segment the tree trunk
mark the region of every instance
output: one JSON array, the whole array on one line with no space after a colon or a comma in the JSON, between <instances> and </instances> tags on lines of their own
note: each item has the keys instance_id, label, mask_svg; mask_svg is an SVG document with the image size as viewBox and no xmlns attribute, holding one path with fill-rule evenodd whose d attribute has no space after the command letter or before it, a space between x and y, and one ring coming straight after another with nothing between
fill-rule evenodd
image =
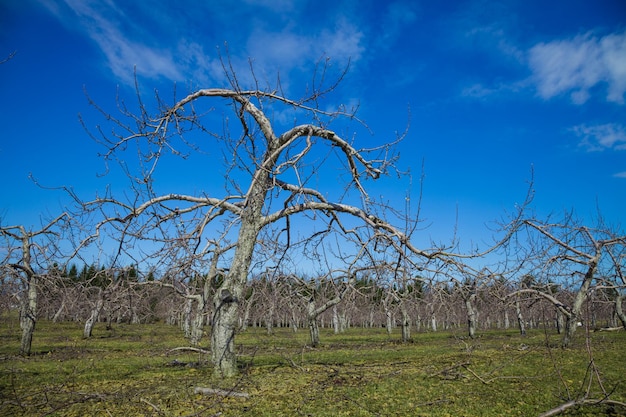
<instances>
[{"instance_id":1,"label":"tree trunk","mask_svg":"<svg viewBox=\"0 0 626 417\"><path fill-rule=\"evenodd\" d=\"M569 347L572 341L579 322L581 318L581 313L584 302L587 298L587 294L593 278L597 264L597 260L589 262L589 267L586 273L580 288L576 294L574 301L572 305L571 314L567 317L566 324L566 330L562 342L562 347Z\"/></svg>"},{"instance_id":2,"label":"tree trunk","mask_svg":"<svg viewBox=\"0 0 626 417\"><path fill-rule=\"evenodd\" d=\"M234 341L238 323L239 303L245 293L245 287L256 241L259 231L257 223L259 221L262 205L264 201L264 195L259 197L253 194L248 197L252 200L261 199L258 203L249 203L256 207L253 212L242 215L242 223L239 233L237 246L230 269L221 286L216 292L214 298L214 310L211 344L212 362L214 366L214 372L216 376L228 378L237 374L237 367L236 354L234 348Z\"/></svg>"},{"instance_id":3,"label":"tree trunk","mask_svg":"<svg viewBox=\"0 0 626 417\"><path fill-rule=\"evenodd\" d=\"M269 304L270 304L267 312L266 319L266 326L267 334L270 335L273 333L274 314L275 310L275 305L274 300L271 300Z\"/></svg>"},{"instance_id":4,"label":"tree trunk","mask_svg":"<svg viewBox=\"0 0 626 417\"><path fill-rule=\"evenodd\" d=\"M53 322L58 322L60 318L63 311L66 307L65 298L63 298L62 302L59 308L55 313L52 319Z\"/></svg>"},{"instance_id":5,"label":"tree trunk","mask_svg":"<svg viewBox=\"0 0 626 417\"><path fill-rule=\"evenodd\" d=\"M556 314L556 319L555 317L557 333L559 334L563 334L563 332L566 326L565 324L566 320L565 321L565 316L562 312L557 309Z\"/></svg>"},{"instance_id":6,"label":"tree trunk","mask_svg":"<svg viewBox=\"0 0 626 417\"><path fill-rule=\"evenodd\" d=\"M312 347L316 347L319 345L320 341L319 331L319 327L317 323L317 315L318 317L315 301L312 297L307 304L307 314L309 330L310 334L311 344Z\"/></svg>"},{"instance_id":7,"label":"tree trunk","mask_svg":"<svg viewBox=\"0 0 626 417\"><path fill-rule=\"evenodd\" d=\"M238 313L238 304L235 300L223 301L218 298L215 303L215 308L213 325L211 337L211 358L214 365L214 372L216 376L229 378L237 374L237 370L236 355L234 349L234 342Z\"/></svg>"},{"instance_id":8,"label":"tree trunk","mask_svg":"<svg viewBox=\"0 0 626 417\"><path fill-rule=\"evenodd\" d=\"M319 346L320 340L319 331L319 327L317 323L317 319L309 317L308 324L309 324L309 328L311 343L311 347L315 347Z\"/></svg>"},{"instance_id":9,"label":"tree trunk","mask_svg":"<svg viewBox=\"0 0 626 417\"><path fill-rule=\"evenodd\" d=\"M247 301L245 308L244 307L244 312L240 327L242 331L246 331L249 325L250 316L250 312L253 304L252 296Z\"/></svg>"},{"instance_id":10,"label":"tree trunk","mask_svg":"<svg viewBox=\"0 0 626 417\"><path fill-rule=\"evenodd\" d=\"M181 328L183 331L185 338L191 338L191 326L193 306L193 299L188 297L185 301L183 313L181 323Z\"/></svg>"},{"instance_id":11,"label":"tree trunk","mask_svg":"<svg viewBox=\"0 0 626 417\"><path fill-rule=\"evenodd\" d=\"M36 316L38 299L37 286L38 284L36 276L32 275L28 281L28 286L27 299L23 301L20 317L20 324L22 331L22 335L20 349L20 354L27 356L31 354L32 340L36 323Z\"/></svg>"},{"instance_id":12,"label":"tree trunk","mask_svg":"<svg viewBox=\"0 0 626 417\"><path fill-rule=\"evenodd\" d=\"M346 313L347 312L343 311L339 314L339 331L342 333L346 331L346 329L350 327L350 323Z\"/></svg>"},{"instance_id":13,"label":"tree trunk","mask_svg":"<svg viewBox=\"0 0 626 417\"><path fill-rule=\"evenodd\" d=\"M270 175L279 153L270 146L267 150L261 167L256 170L249 190L246 196L246 203L240 217L241 221L238 235L237 244L229 272L225 276L222 284L214 296L214 311L211 349L215 375L228 378L237 374L237 368L236 355L234 349L234 340L238 322L239 300L243 299L249 271L258 235L263 226L262 211L265 204L267 193L273 186ZM278 146L278 142L272 144Z\"/></svg>"},{"instance_id":14,"label":"tree trunk","mask_svg":"<svg viewBox=\"0 0 626 417\"><path fill-rule=\"evenodd\" d=\"M404 306L404 301L401 301L401 317L402 315L401 332L402 342L406 342L410 341L411 337L411 320L405 305Z\"/></svg>"},{"instance_id":15,"label":"tree trunk","mask_svg":"<svg viewBox=\"0 0 626 417\"><path fill-rule=\"evenodd\" d=\"M197 346L200 342L203 335L206 301L199 295L196 299L196 306L195 313L191 322L190 341L191 346Z\"/></svg>"},{"instance_id":16,"label":"tree trunk","mask_svg":"<svg viewBox=\"0 0 626 417\"><path fill-rule=\"evenodd\" d=\"M386 330L388 335L391 335L393 328L393 316L391 310L385 308L386 324Z\"/></svg>"},{"instance_id":17,"label":"tree trunk","mask_svg":"<svg viewBox=\"0 0 626 417\"><path fill-rule=\"evenodd\" d=\"M94 326L97 322L102 308L104 304L104 298L102 294L102 290L100 289L96 303L93 307L90 316L85 323L83 337L86 338L90 338L92 335L92 331Z\"/></svg>"},{"instance_id":18,"label":"tree trunk","mask_svg":"<svg viewBox=\"0 0 626 417\"><path fill-rule=\"evenodd\" d=\"M128 294L129 309L130 315L130 323L133 324L139 324L140 322L139 315L137 309L137 303L133 303L133 295L131 291L129 291Z\"/></svg>"},{"instance_id":19,"label":"tree trunk","mask_svg":"<svg viewBox=\"0 0 626 417\"><path fill-rule=\"evenodd\" d=\"M473 292L472 294L465 298L465 305L467 310L468 332L469 337L473 339L476 337L477 317L477 313L472 303L476 296Z\"/></svg>"},{"instance_id":20,"label":"tree trunk","mask_svg":"<svg viewBox=\"0 0 626 417\"><path fill-rule=\"evenodd\" d=\"M622 302L624 298L623 294L619 293L615 301L615 312L625 330L626 330L626 315L623 310L622 306Z\"/></svg>"},{"instance_id":21,"label":"tree trunk","mask_svg":"<svg viewBox=\"0 0 626 417\"><path fill-rule=\"evenodd\" d=\"M526 330L520 305L519 299L518 298L515 302L516 314L518 325L519 330L521 336L526 336Z\"/></svg>"},{"instance_id":22,"label":"tree trunk","mask_svg":"<svg viewBox=\"0 0 626 417\"><path fill-rule=\"evenodd\" d=\"M299 325L298 320L297 313L296 311L292 306L291 311L291 318L290 322L291 328L294 333L297 333Z\"/></svg>"}]
</instances>

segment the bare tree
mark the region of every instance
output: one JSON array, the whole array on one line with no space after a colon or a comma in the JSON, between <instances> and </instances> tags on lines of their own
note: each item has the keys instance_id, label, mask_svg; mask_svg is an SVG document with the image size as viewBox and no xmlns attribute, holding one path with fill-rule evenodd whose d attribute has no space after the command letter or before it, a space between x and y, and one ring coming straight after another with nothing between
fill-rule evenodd
<instances>
[{"instance_id":1,"label":"bare tree","mask_svg":"<svg viewBox=\"0 0 626 417\"><path fill-rule=\"evenodd\" d=\"M320 279L306 282L295 277L293 278L300 282L296 284L299 288L298 294L306 303L307 323L308 323L311 346L316 348L319 344L320 340L318 320L319 316L331 308L336 307L346 296L353 288L356 281L355 274L348 271L334 270L336 271L330 271L328 275ZM319 304L320 292L333 292L327 294L323 303ZM334 278L337 274L338 278Z\"/></svg>"},{"instance_id":2,"label":"bare tree","mask_svg":"<svg viewBox=\"0 0 626 417\"><path fill-rule=\"evenodd\" d=\"M427 259L452 259L453 255L439 247L423 251L413 245L407 235L382 218L364 186L365 179L376 179L394 169L394 146L402 137L378 147L360 148L328 128L328 124L344 116L347 121L358 120L353 112L341 107L336 111L321 110L329 107L325 96L338 85L326 86L328 66L324 65L316 72L311 90L300 101L286 98L279 83L275 89L261 89L257 81L253 89L243 89L231 68L224 68L231 87L196 90L169 107L157 96L158 111L152 116L138 93L138 110L132 111L120 100L121 116L114 116L96 106L114 126L111 134L99 129L93 137L106 146L105 160L118 159L131 179L132 195L123 201L109 192L81 205L83 209L92 212L99 210L104 217L98 228L111 227L110 235L118 239L118 253L160 260L162 267L172 267L171 262L205 262L215 241L233 248L220 256L225 278L214 294L211 338L212 360L217 375L228 377L237 373L234 339L238 326L240 306L250 271L263 266L263 259L255 258L261 248L280 242L282 250L298 247L298 243L333 233L346 236L357 242L384 241L388 247ZM167 155L198 157L208 152L207 171L201 175L207 187L193 194L164 191L164 187L157 187L157 165L167 163ZM343 170L343 187L321 192L315 182L319 176L332 171L328 169L335 160ZM203 107L206 102L227 104L239 125L233 127L225 116L220 124L214 116L211 107ZM138 173L131 172L125 153L129 148L138 149L140 156ZM296 222L316 220L326 225L309 233L291 226ZM279 115L285 114L306 118L307 122L298 125L281 123ZM224 195L215 196L214 178L225 178ZM220 146L225 163L225 170L219 172L215 155ZM225 129L223 134L210 128L211 122ZM185 146L195 152L191 156L182 151ZM208 150L201 147L212 139ZM150 241L144 248L140 243Z\"/></svg>"},{"instance_id":3,"label":"bare tree","mask_svg":"<svg viewBox=\"0 0 626 417\"><path fill-rule=\"evenodd\" d=\"M595 285L601 285L605 276L619 276L621 265L613 254L618 251L622 252L626 241L626 237L615 233L606 227L591 228L573 220L570 214L561 222L542 222L532 219L523 221L532 236L523 243L531 246L538 273L543 275L546 281L531 288L521 288L508 295L512 297L522 294L532 294L548 301L554 305L558 313L563 315L566 321L562 341L563 348L569 346L577 328L583 320L583 307ZM555 286L554 281L563 286L570 286L573 291L573 298L570 304L552 290Z\"/></svg>"},{"instance_id":4,"label":"bare tree","mask_svg":"<svg viewBox=\"0 0 626 417\"><path fill-rule=\"evenodd\" d=\"M609 285L614 284L613 288L609 287L614 293L614 302L615 314L620 321L623 328L626 330L626 314L623 309L623 301L626 296L625 292L626 288L626 278L624 271L626 260L626 245L621 245L620 251L609 251L609 255L615 268L615 282L608 282Z\"/></svg>"},{"instance_id":5,"label":"bare tree","mask_svg":"<svg viewBox=\"0 0 626 417\"><path fill-rule=\"evenodd\" d=\"M41 280L45 278L46 269L52 267L54 258L60 252L57 244L60 237L60 228L67 219L67 214L63 213L38 230L32 231L21 225L0 227L0 234L6 238L6 248L5 259L0 263L6 274L20 281L22 292L19 296L20 300L20 324L22 331L22 337L20 347L20 354L30 356L33 336L37 319L38 299L38 294Z\"/></svg>"}]
</instances>

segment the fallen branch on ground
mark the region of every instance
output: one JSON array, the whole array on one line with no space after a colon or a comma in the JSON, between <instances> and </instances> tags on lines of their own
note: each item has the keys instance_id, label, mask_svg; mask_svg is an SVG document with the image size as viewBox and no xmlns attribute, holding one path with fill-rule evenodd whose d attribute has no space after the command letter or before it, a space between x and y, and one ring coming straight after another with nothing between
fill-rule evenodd
<instances>
[{"instance_id":1,"label":"fallen branch on ground","mask_svg":"<svg viewBox=\"0 0 626 417\"><path fill-rule=\"evenodd\" d=\"M249 394L241 392L231 391L211 388L199 387L194 388L194 394L215 395L229 397L249 398L250 396Z\"/></svg>"},{"instance_id":2,"label":"fallen branch on ground","mask_svg":"<svg viewBox=\"0 0 626 417\"><path fill-rule=\"evenodd\" d=\"M465 369L468 371L480 381L484 384L487 385L493 380L486 381L472 370L469 368L468 364L464 364L463 367Z\"/></svg>"},{"instance_id":3,"label":"fallen branch on ground","mask_svg":"<svg viewBox=\"0 0 626 417\"><path fill-rule=\"evenodd\" d=\"M569 401L558 406L539 415L538 417L549 417L557 415L561 413L570 408L581 405L613 405L620 406L626 408L626 403L618 401L611 400L591 399L582 399L576 400Z\"/></svg>"},{"instance_id":4,"label":"fallen branch on ground","mask_svg":"<svg viewBox=\"0 0 626 417\"><path fill-rule=\"evenodd\" d=\"M612 331L619 331L624 329L623 325L618 327L609 327L599 328L594 330L595 332Z\"/></svg>"},{"instance_id":5,"label":"fallen branch on ground","mask_svg":"<svg viewBox=\"0 0 626 417\"><path fill-rule=\"evenodd\" d=\"M167 353L168 355L173 352L178 351L191 351L204 354L209 354L210 352L206 350L200 348L190 347L179 347L171 349Z\"/></svg>"}]
</instances>

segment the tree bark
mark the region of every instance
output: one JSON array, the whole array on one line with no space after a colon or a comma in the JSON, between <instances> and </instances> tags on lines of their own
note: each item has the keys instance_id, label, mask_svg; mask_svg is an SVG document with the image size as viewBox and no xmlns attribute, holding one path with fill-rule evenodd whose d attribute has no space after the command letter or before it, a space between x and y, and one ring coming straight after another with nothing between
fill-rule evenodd
<instances>
[{"instance_id":1,"label":"tree bark","mask_svg":"<svg viewBox=\"0 0 626 417\"><path fill-rule=\"evenodd\" d=\"M518 326L520 333L521 336L526 336L526 330L524 321L519 300L520 299L516 299L515 303L516 315Z\"/></svg>"},{"instance_id":2,"label":"tree bark","mask_svg":"<svg viewBox=\"0 0 626 417\"><path fill-rule=\"evenodd\" d=\"M275 308L275 304L274 300L270 300L265 322L267 334L270 335L273 333L274 316Z\"/></svg>"},{"instance_id":3,"label":"tree bark","mask_svg":"<svg viewBox=\"0 0 626 417\"><path fill-rule=\"evenodd\" d=\"M626 315L623 310L622 306L622 302L624 298L623 294L619 293L615 301L615 311L617 316L622 324L623 327L626 331Z\"/></svg>"},{"instance_id":4,"label":"tree bark","mask_svg":"<svg viewBox=\"0 0 626 417\"><path fill-rule=\"evenodd\" d=\"M406 307L404 300L401 300L400 310L401 310L402 323L401 324L402 342L409 342L411 338L411 321L410 316Z\"/></svg>"},{"instance_id":5,"label":"tree bark","mask_svg":"<svg viewBox=\"0 0 626 417\"><path fill-rule=\"evenodd\" d=\"M311 347L316 347L320 344L319 327L317 321L316 306L315 301L312 297L307 304L307 309L308 323L311 342Z\"/></svg>"},{"instance_id":6,"label":"tree bark","mask_svg":"<svg viewBox=\"0 0 626 417\"><path fill-rule=\"evenodd\" d=\"M190 298L186 298L184 305L184 309L182 313L182 319L180 325L184 335L187 339L191 337L191 326L193 306L193 300Z\"/></svg>"},{"instance_id":7,"label":"tree bark","mask_svg":"<svg viewBox=\"0 0 626 417\"><path fill-rule=\"evenodd\" d=\"M66 305L65 298L63 298L60 306L55 313L52 319L53 322L58 322L63 312L64 309L65 311Z\"/></svg>"},{"instance_id":8,"label":"tree bark","mask_svg":"<svg viewBox=\"0 0 626 417\"><path fill-rule=\"evenodd\" d=\"M557 333L559 334L563 334L565 327L566 319L564 314L562 314L558 309L555 313L556 317L555 318Z\"/></svg>"},{"instance_id":9,"label":"tree bark","mask_svg":"<svg viewBox=\"0 0 626 417\"><path fill-rule=\"evenodd\" d=\"M27 297L22 306L20 325L22 330L22 335L20 347L20 354L28 356L31 352L32 344L32 340L36 323L36 316L38 300L37 286L38 284L37 277L34 275L28 279L28 286Z\"/></svg>"},{"instance_id":10,"label":"tree bark","mask_svg":"<svg viewBox=\"0 0 626 417\"><path fill-rule=\"evenodd\" d=\"M222 302L221 300L215 302L215 311L212 331L211 358L214 365L214 372L217 376L224 377L233 377L237 372L236 356L234 350L234 340L236 329L238 310L235 302Z\"/></svg>"},{"instance_id":11,"label":"tree bark","mask_svg":"<svg viewBox=\"0 0 626 417\"><path fill-rule=\"evenodd\" d=\"M477 313L475 308L473 305L473 301L476 296L475 292L464 298L465 304L467 312L468 332L469 337L473 339L476 337L477 319Z\"/></svg>"},{"instance_id":12,"label":"tree bark","mask_svg":"<svg viewBox=\"0 0 626 417\"><path fill-rule=\"evenodd\" d=\"M589 266L582 283L576 294L571 310L571 314L567 316L565 333L562 342L562 347L566 347L570 346L577 328L581 317L582 308L584 303L587 298L588 291L594 277L595 270L597 265L597 260L599 255L598 253L593 260L589 262Z\"/></svg>"},{"instance_id":13,"label":"tree bark","mask_svg":"<svg viewBox=\"0 0 626 417\"><path fill-rule=\"evenodd\" d=\"M200 296L195 298L196 306L195 313L191 321L190 342L192 346L197 346L200 342L203 335L206 303L204 298Z\"/></svg>"},{"instance_id":14,"label":"tree bark","mask_svg":"<svg viewBox=\"0 0 626 417\"><path fill-rule=\"evenodd\" d=\"M98 298L92 309L90 317L86 320L84 328L83 337L86 338L90 338L92 335L93 328L97 322L99 318L99 316L104 304L104 299L101 288L99 291Z\"/></svg>"},{"instance_id":15,"label":"tree bark","mask_svg":"<svg viewBox=\"0 0 626 417\"><path fill-rule=\"evenodd\" d=\"M237 374L237 368L236 355L234 349L234 340L238 322L239 302L244 295L244 291L256 241L260 229L259 225L266 187L265 182L260 197L258 191L249 197L252 201L250 209L253 213L242 214L242 222L239 234L238 243L230 269L221 286L216 292L214 298L214 312L211 342L212 360L215 375L228 378Z\"/></svg>"}]
</instances>

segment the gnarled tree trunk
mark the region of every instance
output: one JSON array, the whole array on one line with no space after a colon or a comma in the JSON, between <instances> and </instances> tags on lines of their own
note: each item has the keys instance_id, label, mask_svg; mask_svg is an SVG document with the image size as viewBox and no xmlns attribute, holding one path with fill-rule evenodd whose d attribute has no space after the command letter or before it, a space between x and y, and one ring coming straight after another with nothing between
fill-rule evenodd
<instances>
[{"instance_id":1,"label":"gnarled tree trunk","mask_svg":"<svg viewBox=\"0 0 626 417\"><path fill-rule=\"evenodd\" d=\"M316 347L320 344L319 327L317 321L318 314L316 314L316 306L314 298L311 298L307 305L307 317L310 336L311 347Z\"/></svg>"},{"instance_id":2,"label":"gnarled tree trunk","mask_svg":"<svg viewBox=\"0 0 626 417\"><path fill-rule=\"evenodd\" d=\"M249 207L250 212L242 214L242 220L237 247L234 256L231 267L222 284L215 294L214 299L214 310L212 323L211 346L212 362L214 366L214 372L217 376L226 377L231 377L237 374L237 367L236 354L234 350L234 344L235 334L238 327L239 301L244 295L245 287L256 241L260 228L261 210L264 203L267 186L267 177L256 191L251 192Z\"/></svg>"}]
</instances>

